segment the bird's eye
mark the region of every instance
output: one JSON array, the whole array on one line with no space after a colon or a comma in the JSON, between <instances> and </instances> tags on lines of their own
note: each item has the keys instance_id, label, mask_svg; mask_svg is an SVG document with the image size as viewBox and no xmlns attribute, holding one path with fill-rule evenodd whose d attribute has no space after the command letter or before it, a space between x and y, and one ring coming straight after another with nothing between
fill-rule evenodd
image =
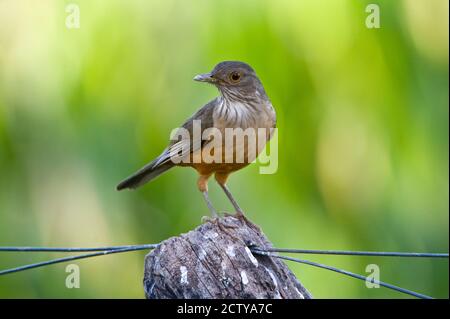
<instances>
[{"instance_id":1,"label":"bird's eye","mask_svg":"<svg viewBox=\"0 0 450 319\"><path fill-rule=\"evenodd\" d=\"M231 81L231 82L235 83L239 82L240 78L241 80L241 75L237 72L231 72L229 77Z\"/></svg>"}]
</instances>

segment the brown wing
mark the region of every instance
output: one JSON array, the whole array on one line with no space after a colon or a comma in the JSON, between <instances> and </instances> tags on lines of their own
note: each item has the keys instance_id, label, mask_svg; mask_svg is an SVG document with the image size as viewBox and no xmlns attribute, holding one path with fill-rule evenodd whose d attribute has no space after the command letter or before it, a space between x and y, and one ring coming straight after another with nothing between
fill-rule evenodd
<instances>
[{"instance_id":1,"label":"brown wing","mask_svg":"<svg viewBox=\"0 0 450 319\"><path fill-rule=\"evenodd\" d=\"M210 127L213 127L213 113L215 108L218 104L218 100L217 98L204 106L188 119L181 127L188 133L186 138L181 137L176 140L171 141L169 145L160 156L145 166L137 172L120 183L117 187L118 190L129 188L134 189L150 181L166 171L175 165L173 161L171 161L173 155L178 154L187 147L186 155L197 150L206 142L201 139L201 134L199 134L199 140L193 140L194 134L194 121L198 120L201 128L201 132Z\"/></svg>"},{"instance_id":2,"label":"brown wing","mask_svg":"<svg viewBox=\"0 0 450 319\"><path fill-rule=\"evenodd\" d=\"M197 134L200 136L194 136L194 121L199 121L200 127L200 131L202 134L204 130L214 126L213 114L215 108L219 105L218 98L216 98L204 106L195 113L183 124L179 130L175 131L174 136L179 138L170 141L169 145L159 157L155 160L154 167L164 164L171 160L172 156L183 153L184 154L191 154L201 148L204 144L208 142L201 139L201 134ZM182 131L189 134L181 134Z\"/></svg>"}]
</instances>

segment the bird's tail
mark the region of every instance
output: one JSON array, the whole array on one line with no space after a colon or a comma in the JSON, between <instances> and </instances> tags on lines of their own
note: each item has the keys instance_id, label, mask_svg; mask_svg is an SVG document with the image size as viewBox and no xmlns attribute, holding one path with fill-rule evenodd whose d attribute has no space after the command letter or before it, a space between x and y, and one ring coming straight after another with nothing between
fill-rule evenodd
<instances>
[{"instance_id":1,"label":"bird's tail","mask_svg":"<svg viewBox=\"0 0 450 319\"><path fill-rule=\"evenodd\" d=\"M174 166L173 162L167 162L163 164L154 166L154 162L151 162L138 171L134 174L118 184L117 186L117 190L127 189L134 189L154 179L160 175Z\"/></svg>"}]
</instances>

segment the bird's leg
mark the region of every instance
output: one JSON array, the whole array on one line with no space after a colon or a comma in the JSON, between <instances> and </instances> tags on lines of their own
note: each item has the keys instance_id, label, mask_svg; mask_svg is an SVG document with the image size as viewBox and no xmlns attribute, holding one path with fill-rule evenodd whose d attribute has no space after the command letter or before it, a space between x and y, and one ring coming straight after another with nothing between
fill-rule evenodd
<instances>
[{"instance_id":1,"label":"bird's leg","mask_svg":"<svg viewBox=\"0 0 450 319\"><path fill-rule=\"evenodd\" d=\"M217 218L218 216L217 212L214 208L208 196L208 191L203 191L202 193L209 210L210 210L212 218Z\"/></svg>"},{"instance_id":2,"label":"bird's leg","mask_svg":"<svg viewBox=\"0 0 450 319\"><path fill-rule=\"evenodd\" d=\"M242 210L232 195L226 184L220 184L221 187L224 191L228 198L232 204L236 211L237 215L241 215L243 216L244 214Z\"/></svg>"},{"instance_id":3,"label":"bird's leg","mask_svg":"<svg viewBox=\"0 0 450 319\"><path fill-rule=\"evenodd\" d=\"M200 175L200 176L197 183L198 188L202 193L205 201L207 205L213 219L217 218L218 216L217 212L214 208L209 198L208 193L208 189L207 182L210 175Z\"/></svg>"},{"instance_id":4,"label":"bird's leg","mask_svg":"<svg viewBox=\"0 0 450 319\"><path fill-rule=\"evenodd\" d=\"M226 184L226 181L228 177L228 173L227 175L223 174L219 174L215 173L215 178L218 183L221 187L227 196L236 211L236 215L239 217L240 216L244 216L244 214L242 210L232 195L229 189Z\"/></svg>"}]
</instances>

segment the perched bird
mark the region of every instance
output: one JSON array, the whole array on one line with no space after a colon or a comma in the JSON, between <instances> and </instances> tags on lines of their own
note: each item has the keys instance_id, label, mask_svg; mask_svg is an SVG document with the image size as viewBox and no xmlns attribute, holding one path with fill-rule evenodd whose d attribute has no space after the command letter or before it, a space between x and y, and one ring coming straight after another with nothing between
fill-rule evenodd
<instances>
[{"instance_id":1,"label":"perched bird","mask_svg":"<svg viewBox=\"0 0 450 319\"><path fill-rule=\"evenodd\" d=\"M194 81L210 83L218 88L220 95L202 107L179 128L188 134L171 141L168 146L158 157L118 185L116 190L134 189L150 181L175 166L186 166L193 167L199 174L197 185L202 194L213 217L217 217L217 213L208 197L208 179L212 174L231 202L238 214L243 216L243 212L234 198L226 184L229 174L246 166L254 160L271 137L276 124L276 116L275 111L261 83L254 70L246 63L235 61L227 61L217 64L211 72L195 76ZM226 140L227 136L226 129L259 130L263 129L266 133L262 135L257 134L255 140L234 138L231 142ZM199 122L199 132L205 133L206 131L220 133L206 139L202 136L195 136L195 129ZM204 155L218 155L215 161L205 160ZM237 160L239 150L243 155L245 160ZM255 142L260 147L254 147ZM178 155L178 160L173 160Z\"/></svg>"}]
</instances>

